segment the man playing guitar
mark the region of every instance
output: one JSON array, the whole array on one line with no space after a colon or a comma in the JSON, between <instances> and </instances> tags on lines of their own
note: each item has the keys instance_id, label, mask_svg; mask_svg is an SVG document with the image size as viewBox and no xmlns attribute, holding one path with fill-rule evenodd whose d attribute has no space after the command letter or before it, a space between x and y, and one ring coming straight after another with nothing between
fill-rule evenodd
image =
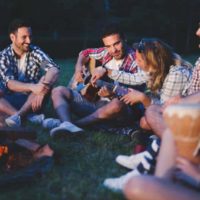
<instances>
[{"instance_id":1,"label":"man playing guitar","mask_svg":"<svg viewBox=\"0 0 200 200\"><path fill-rule=\"evenodd\" d=\"M48 128L51 128L50 134L53 136L61 131L75 133L83 131L82 127L99 122L103 122L112 119L126 121L130 121L138 120L138 110L140 113L140 109L132 107L126 105L117 98L113 98L110 100L104 98L94 102L91 102L84 98L80 93L73 89L60 86L52 90L52 99L54 107L60 119L59 120L51 119L45 120L43 125ZM104 45L102 48L87 49L80 52L75 68L74 80L78 83L83 82L83 66L88 62L90 58L93 58L101 63L101 66L96 68L92 73L91 81L93 85L102 77L108 77L113 80L127 83L129 79L129 85L139 85L143 84L147 81L148 77L135 63L135 51L127 46L124 35L117 25L110 24L112 25L106 26L101 37ZM106 87L102 87L97 94L102 97L107 97L111 95L109 91ZM81 118L73 123L71 117L71 112L75 113ZM126 79L120 78L122 74L130 78ZM109 74L107 73L109 69Z\"/></svg>"}]
</instances>

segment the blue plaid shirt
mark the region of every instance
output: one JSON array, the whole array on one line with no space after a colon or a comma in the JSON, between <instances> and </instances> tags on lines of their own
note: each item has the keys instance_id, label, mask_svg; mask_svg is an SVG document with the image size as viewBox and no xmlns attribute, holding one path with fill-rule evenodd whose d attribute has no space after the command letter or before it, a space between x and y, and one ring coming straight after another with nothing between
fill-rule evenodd
<instances>
[{"instance_id":1,"label":"blue plaid shirt","mask_svg":"<svg viewBox=\"0 0 200 200\"><path fill-rule=\"evenodd\" d=\"M8 90L7 86L7 82L10 80L17 80L22 82L31 83L37 83L40 79L42 75L41 70L42 69L47 72L49 68L54 67L59 68L48 55L43 52L40 48L32 45L31 44L30 49L26 56L26 66L25 75L23 79L24 80L20 80L18 72L18 59L12 48L12 44L8 47L0 52L0 72L1 84L4 88L1 89L6 89Z\"/></svg>"}]
</instances>

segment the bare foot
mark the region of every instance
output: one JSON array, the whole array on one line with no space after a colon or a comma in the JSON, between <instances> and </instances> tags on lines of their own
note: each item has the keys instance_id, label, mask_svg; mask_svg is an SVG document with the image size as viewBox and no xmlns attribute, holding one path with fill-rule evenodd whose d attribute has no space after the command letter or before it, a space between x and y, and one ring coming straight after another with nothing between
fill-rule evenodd
<instances>
[{"instance_id":1,"label":"bare foot","mask_svg":"<svg viewBox=\"0 0 200 200\"><path fill-rule=\"evenodd\" d=\"M53 152L54 153L52 149L50 148L48 144L46 144L46 145L40 148L39 147L39 151L38 149L34 154L34 158L37 159L42 157L43 156L53 156Z\"/></svg>"}]
</instances>

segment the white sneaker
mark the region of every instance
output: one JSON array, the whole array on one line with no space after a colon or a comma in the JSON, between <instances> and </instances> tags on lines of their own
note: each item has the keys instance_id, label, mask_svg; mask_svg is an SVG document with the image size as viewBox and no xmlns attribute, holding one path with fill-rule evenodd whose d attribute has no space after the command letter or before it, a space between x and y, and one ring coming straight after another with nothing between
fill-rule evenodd
<instances>
[{"instance_id":1,"label":"white sneaker","mask_svg":"<svg viewBox=\"0 0 200 200\"><path fill-rule=\"evenodd\" d=\"M56 135L57 134L61 133L62 132L66 132L75 134L84 132L83 129L82 129L78 127L72 123L67 121L66 121L62 123L58 126L59 127L53 128L50 132L50 136L52 136L52 137Z\"/></svg>"},{"instance_id":2,"label":"white sneaker","mask_svg":"<svg viewBox=\"0 0 200 200\"><path fill-rule=\"evenodd\" d=\"M5 119L5 123L10 127L20 127L21 125L21 117L17 114L13 115L11 115L11 116Z\"/></svg>"},{"instance_id":3,"label":"white sneaker","mask_svg":"<svg viewBox=\"0 0 200 200\"><path fill-rule=\"evenodd\" d=\"M44 120L43 121L42 126L45 128L52 129L59 126L61 123L62 122L58 119L52 118L48 118Z\"/></svg>"},{"instance_id":4,"label":"white sneaker","mask_svg":"<svg viewBox=\"0 0 200 200\"><path fill-rule=\"evenodd\" d=\"M35 124L42 124L43 120L44 120L45 116L44 114L37 114L39 115L35 114L31 114L27 116L28 121L29 121Z\"/></svg>"},{"instance_id":5,"label":"white sneaker","mask_svg":"<svg viewBox=\"0 0 200 200\"><path fill-rule=\"evenodd\" d=\"M120 178L111 178L105 179L104 183L102 184L106 187L114 191L122 191L125 185L132 177L140 175L140 172L138 170L134 170L124 175L119 177Z\"/></svg>"},{"instance_id":6,"label":"white sneaker","mask_svg":"<svg viewBox=\"0 0 200 200\"><path fill-rule=\"evenodd\" d=\"M145 157L152 159L152 157L148 151L145 151L134 155L128 156L124 155L120 155L116 157L116 162L120 165L129 169L135 169L144 158Z\"/></svg>"}]
</instances>

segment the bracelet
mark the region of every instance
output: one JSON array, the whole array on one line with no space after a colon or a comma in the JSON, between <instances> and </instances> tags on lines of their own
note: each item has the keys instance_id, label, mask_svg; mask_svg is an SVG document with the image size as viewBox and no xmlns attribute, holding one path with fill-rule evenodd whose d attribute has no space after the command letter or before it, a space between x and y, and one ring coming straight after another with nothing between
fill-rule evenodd
<instances>
[{"instance_id":1,"label":"bracelet","mask_svg":"<svg viewBox=\"0 0 200 200\"><path fill-rule=\"evenodd\" d=\"M51 84L46 82L42 82L42 84L44 84L46 86L51 87Z\"/></svg>"},{"instance_id":2,"label":"bracelet","mask_svg":"<svg viewBox=\"0 0 200 200\"><path fill-rule=\"evenodd\" d=\"M104 66L101 67L104 69L105 69L105 72L104 76L106 74L107 75L108 73L108 69Z\"/></svg>"}]
</instances>

